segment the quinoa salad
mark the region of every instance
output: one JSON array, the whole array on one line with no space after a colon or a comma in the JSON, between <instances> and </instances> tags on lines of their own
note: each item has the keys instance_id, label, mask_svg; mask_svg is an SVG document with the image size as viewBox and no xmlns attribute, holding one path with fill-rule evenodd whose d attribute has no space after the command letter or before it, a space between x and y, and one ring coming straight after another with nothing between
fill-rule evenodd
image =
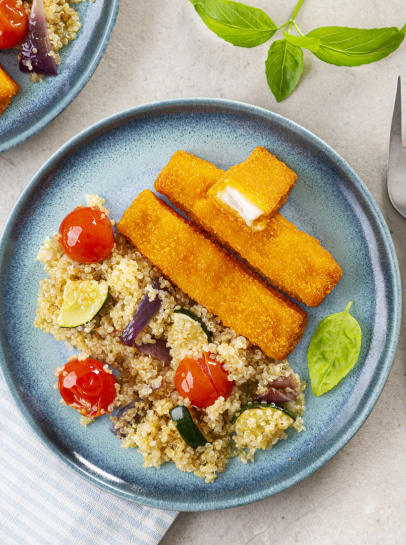
<instances>
[{"instance_id":1,"label":"quinoa salad","mask_svg":"<svg viewBox=\"0 0 406 545\"><path fill-rule=\"evenodd\" d=\"M164 463L172 461L180 471L190 472L210 483L226 469L227 462L235 456L243 463L254 462L257 449L268 450L282 439L294 440L293 434L304 430L303 418L305 410L304 384L286 361L272 359L242 336L222 324L218 318L183 292L168 279L121 234L116 231L111 252L102 260L92 263L81 263L70 258L62 249L60 232L45 239L36 259L42 263L47 277L40 281L35 327L65 343L72 352L69 362L85 362L89 357L99 361L107 374L115 377L113 399L96 415L104 419L117 438L117 448L137 449L143 458L143 466L159 468ZM211 358L210 364L218 367L226 378L227 395L219 395L209 406L196 406L177 385L177 374L184 361ZM62 324L61 317L70 283L106 286L106 297L97 313L87 321L74 327ZM123 342L124 332L141 306L156 301L158 309L129 346ZM205 439L195 446L189 439L187 433L178 426L173 412L176 407L186 411L191 426ZM86 195L87 207L97 208L105 219L109 212L104 206L104 200L96 195ZM94 418L84 408L78 411L78 425L90 426ZM54 371L60 385L67 373L62 365ZM275 403L268 403L267 395L272 389L282 396ZM58 403L58 392L50 393ZM293 391L295 396L282 395Z\"/></svg>"}]
</instances>

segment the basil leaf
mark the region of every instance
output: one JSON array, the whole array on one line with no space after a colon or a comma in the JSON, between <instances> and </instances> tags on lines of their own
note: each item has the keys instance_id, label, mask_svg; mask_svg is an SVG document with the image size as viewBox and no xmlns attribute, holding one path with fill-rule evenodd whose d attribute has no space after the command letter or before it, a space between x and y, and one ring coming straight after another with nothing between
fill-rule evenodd
<instances>
[{"instance_id":1,"label":"basil leaf","mask_svg":"<svg viewBox=\"0 0 406 545\"><path fill-rule=\"evenodd\" d=\"M357 66L381 60L397 49L402 42L405 36L405 26L400 31L397 27L377 29L362 29L342 27L321 27L310 32L304 37L311 38L320 38L320 43L319 48L313 52L317 58L328 63L340 66Z\"/></svg>"},{"instance_id":2,"label":"basil leaf","mask_svg":"<svg viewBox=\"0 0 406 545\"><path fill-rule=\"evenodd\" d=\"M283 39L273 42L270 47L265 65L266 76L268 84L278 103L290 95L297 85L303 71L303 53L301 49Z\"/></svg>"},{"instance_id":3,"label":"basil leaf","mask_svg":"<svg viewBox=\"0 0 406 545\"><path fill-rule=\"evenodd\" d=\"M318 325L311 340L307 354L308 360L309 373L313 392L317 397L330 390L342 380L354 366L358 358L361 346L361 329L357 321L348 313L353 301L350 301L345 310L341 312L327 316Z\"/></svg>"},{"instance_id":4,"label":"basil leaf","mask_svg":"<svg viewBox=\"0 0 406 545\"><path fill-rule=\"evenodd\" d=\"M251 48L261 44L267 41L273 36L277 29L277 27L267 14L260 9L248 6L244 4L227 0L190 0L198 14L209 29L226 41L231 43L236 46Z\"/></svg>"},{"instance_id":5,"label":"basil leaf","mask_svg":"<svg viewBox=\"0 0 406 545\"><path fill-rule=\"evenodd\" d=\"M284 36L287 41L292 44L301 47L303 47L313 52L318 51L320 43L320 38L318 37L298 36L287 33L283 31Z\"/></svg>"}]
</instances>

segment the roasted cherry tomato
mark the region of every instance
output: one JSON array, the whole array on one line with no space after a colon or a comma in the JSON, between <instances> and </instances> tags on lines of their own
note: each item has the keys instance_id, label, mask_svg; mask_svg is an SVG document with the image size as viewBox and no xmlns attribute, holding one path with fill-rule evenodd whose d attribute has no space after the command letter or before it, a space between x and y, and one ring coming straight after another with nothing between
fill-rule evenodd
<instances>
[{"instance_id":1,"label":"roasted cherry tomato","mask_svg":"<svg viewBox=\"0 0 406 545\"><path fill-rule=\"evenodd\" d=\"M105 414L111 414L108 408L113 402L117 394L115 385L116 381L114 375L109 371L105 370L103 363L92 358L88 358L82 361L74 360L69 362L60 370L58 378L58 387L61 395L66 404L74 408L81 414L88 417L95 417Z\"/></svg>"},{"instance_id":2,"label":"roasted cherry tomato","mask_svg":"<svg viewBox=\"0 0 406 545\"><path fill-rule=\"evenodd\" d=\"M0 0L0 49L7 49L16 46L22 41L26 34L28 29L28 18L23 7L18 7L18 2L15 0Z\"/></svg>"},{"instance_id":3,"label":"roasted cherry tomato","mask_svg":"<svg viewBox=\"0 0 406 545\"><path fill-rule=\"evenodd\" d=\"M184 358L180 363L176 371L175 378L175 385L178 393L184 397L188 397L194 407L203 408L210 406L221 396L227 398L232 390L233 382L228 380L228 374L224 369L221 363L217 362L212 355L205 353L202 357L196 359L189 357Z\"/></svg>"},{"instance_id":4,"label":"roasted cherry tomato","mask_svg":"<svg viewBox=\"0 0 406 545\"><path fill-rule=\"evenodd\" d=\"M98 262L106 258L112 251L114 244L114 236L111 223L107 216L97 207L79 207L74 210L64 218L59 229L60 237L59 241L63 250L72 260L84 263L93 263Z\"/></svg>"}]
</instances>

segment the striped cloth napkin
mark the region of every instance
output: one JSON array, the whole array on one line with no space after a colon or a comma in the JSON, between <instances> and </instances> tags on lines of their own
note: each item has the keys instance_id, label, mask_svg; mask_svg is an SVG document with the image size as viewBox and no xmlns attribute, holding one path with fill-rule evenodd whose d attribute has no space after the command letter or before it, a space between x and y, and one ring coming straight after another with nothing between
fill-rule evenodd
<instances>
[{"instance_id":1,"label":"striped cloth napkin","mask_svg":"<svg viewBox=\"0 0 406 545\"><path fill-rule=\"evenodd\" d=\"M20 414L0 374L0 544L8 545L154 545L159 542L177 515L177 512L148 508L113 495L90 484L58 459L56 455L45 447Z\"/></svg>"}]
</instances>

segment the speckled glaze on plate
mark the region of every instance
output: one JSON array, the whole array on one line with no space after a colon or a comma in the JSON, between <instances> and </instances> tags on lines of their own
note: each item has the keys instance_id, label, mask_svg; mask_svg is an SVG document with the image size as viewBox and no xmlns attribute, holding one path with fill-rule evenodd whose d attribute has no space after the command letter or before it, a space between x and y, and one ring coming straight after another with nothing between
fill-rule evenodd
<instances>
[{"instance_id":1,"label":"speckled glaze on plate","mask_svg":"<svg viewBox=\"0 0 406 545\"><path fill-rule=\"evenodd\" d=\"M89 80L99 63L106 48L113 30L119 7L120 0L98 0L92 3L88 1L73 6L80 14L82 26L75 40L61 50L61 63L58 67L58 76L45 78L42 83L33 83L29 81L29 76L20 72L17 59L17 53L16 49L0 51L0 63L20 86L20 92L0 117L0 153L9 149L23 142L41 130L64 110L80 92Z\"/></svg>"},{"instance_id":2,"label":"speckled glaze on plate","mask_svg":"<svg viewBox=\"0 0 406 545\"><path fill-rule=\"evenodd\" d=\"M343 447L362 425L376 402L388 376L398 342L401 302L399 270L390 235L380 212L366 187L344 160L318 138L294 123L274 113L249 105L213 99L187 99L145 105L119 113L100 122L79 134L53 155L35 175L20 197L8 221L0 243L1 305L0 359L4 376L24 416L50 449L87 479L119 495L149 506L187 511L216 509L236 506L262 499L292 486L319 468ZM105 198L112 218L119 219L125 209L142 189L151 188L158 173L177 149L184 149L224 169L245 159L257 144L265 146L298 173L298 180L282 213L300 228L315 236L329 249L344 270L343 280L318 308L308 309L309 323L305 336L289 358L292 367L308 380L306 355L311 336L319 320L326 315L343 310L350 299L355 301L351 311L361 325L363 336L360 358L353 371L332 391L318 399L307 389L306 433L290 433L289 440L278 443L271 451L258 453L256 462L245 465L233 459L212 485L167 463L161 469L143 468L141 455L135 450L124 450L110 431L108 417L101 417L85 431L80 425L77 413L59 404L59 393L53 389L55 367L65 363L69 353L63 344L33 327L39 279L45 277L41 264L34 260L45 237L56 232L62 219L75 205L85 202L85 194L97 193Z\"/></svg>"}]
</instances>

